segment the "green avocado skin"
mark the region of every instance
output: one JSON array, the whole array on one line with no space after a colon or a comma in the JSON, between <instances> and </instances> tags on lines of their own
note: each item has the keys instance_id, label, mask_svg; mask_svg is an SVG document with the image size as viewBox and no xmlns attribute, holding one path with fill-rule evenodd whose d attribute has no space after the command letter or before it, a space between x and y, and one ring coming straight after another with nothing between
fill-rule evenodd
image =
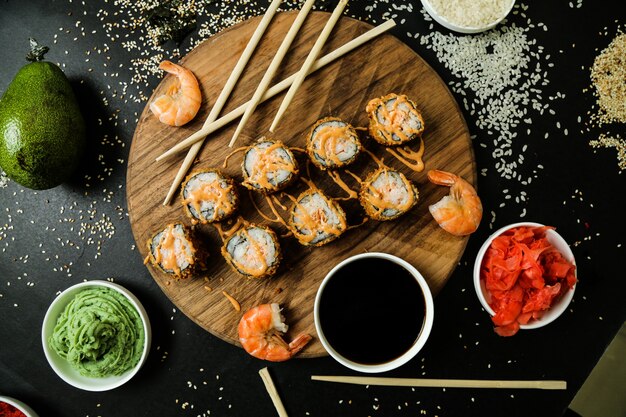
<instances>
[{"instance_id":1,"label":"green avocado skin","mask_svg":"<svg viewBox=\"0 0 626 417\"><path fill-rule=\"evenodd\" d=\"M30 63L21 68L0 100L0 166L11 179L28 188L41 190L55 187L68 179L79 164L85 145L85 123L69 81L59 67L52 63L43 61Z\"/></svg>"}]
</instances>

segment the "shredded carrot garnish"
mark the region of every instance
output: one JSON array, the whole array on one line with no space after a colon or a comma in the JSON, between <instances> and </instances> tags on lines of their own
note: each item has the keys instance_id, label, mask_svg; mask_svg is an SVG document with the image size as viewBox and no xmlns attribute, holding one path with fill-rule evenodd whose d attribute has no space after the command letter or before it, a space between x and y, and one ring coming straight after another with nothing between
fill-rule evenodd
<instances>
[{"instance_id":1,"label":"shredded carrot garnish","mask_svg":"<svg viewBox=\"0 0 626 417\"><path fill-rule=\"evenodd\" d=\"M222 291L222 293L231 303L235 309L235 310L239 312L241 309L241 307L238 301L235 299L225 291Z\"/></svg>"}]
</instances>

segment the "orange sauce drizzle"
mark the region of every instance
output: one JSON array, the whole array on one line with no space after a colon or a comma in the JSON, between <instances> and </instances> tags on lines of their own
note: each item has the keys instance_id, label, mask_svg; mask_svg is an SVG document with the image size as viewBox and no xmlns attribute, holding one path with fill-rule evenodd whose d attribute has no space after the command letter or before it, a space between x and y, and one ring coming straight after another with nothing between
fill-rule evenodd
<instances>
[{"instance_id":1,"label":"orange sauce drizzle","mask_svg":"<svg viewBox=\"0 0 626 417\"><path fill-rule=\"evenodd\" d=\"M181 270L179 266L175 248L176 241L184 240L181 237L174 234L175 226L170 224L164 232L156 249L155 261L159 264L166 270L173 270L176 275L180 275ZM184 244L182 244L186 260L190 265L194 263L193 256L187 255L187 251L184 250ZM166 257L163 256L163 250L169 251Z\"/></svg>"},{"instance_id":2,"label":"orange sauce drizzle","mask_svg":"<svg viewBox=\"0 0 626 417\"><path fill-rule=\"evenodd\" d=\"M232 156L241 151L246 150L250 147L246 146L244 147L237 148L227 155L221 167L225 169L228 165L228 162Z\"/></svg>"},{"instance_id":3,"label":"orange sauce drizzle","mask_svg":"<svg viewBox=\"0 0 626 417\"><path fill-rule=\"evenodd\" d=\"M280 202L276 196L272 196L272 198L273 202L284 210L287 210L287 207Z\"/></svg>"},{"instance_id":4,"label":"orange sauce drizzle","mask_svg":"<svg viewBox=\"0 0 626 417\"><path fill-rule=\"evenodd\" d=\"M370 151L364 148L364 152L368 154L378 166L380 170L385 169L389 169L384 163L384 158L380 158L380 159L374 154Z\"/></svg>"},{"instance_id":5,"label":"orange sauce drizzle","mask_svg":"<svg viewBox=\"0 0 626 417\"><path fill-rule=\"evenodd\" d=\"M363 180L350 170L346 169L345 172L352 176L358 183L362 185L363 184ZM370 151L365 151L368 152Z\"/></svg>"},{"instance_id":6,"label":"orange sauce drizzle","mask_svg":"<svg viewBox=\"0 0 626 417\"><path fill-rule=\"evenodd\" d=\"M407 146L400 148L393 149L385 148L385 150L391 154L401 162L408 167L413 170L417 172L422 172L424 169L424 163L422 159L424 152L424 142L422 138L420 138L420 146L418 151L416 152L412 150Z\"/></svg>"},{"instance_id":7,"label":"orange sauce drizzle","mask_svg":"<svg viewBox=\"0 0 626 417\"><path fill-rule=\"evenodd\" d=\"M339 223L338 225L329 224L326 216L322 208L310 214L303 205L299 203L297 199L292 196L287 194L288 197L294 202L295 206L293 210L294 214L291 218L295 218L295 212L297 208L301 208L298 214L299 219L299 223L294 223L292 232L298 240L305 243L309 243L317 237L317 231L321 231L326 234L338 236L342 234L347 228L345 217L338 215ZM312 191L318 191L322 197L326 202L331 210L336 209L334 202L326 197L322 192L315 188L312 188ZM311 234L304 234L298 230L309 230Z\"/></svg>"},{"instance_id":8,"label":"orange sauce drizzle","mask_svg":"<svg viewBox=\"0 0 626 417\"><path fill-rule=\"evenodd\" d=\"M369 217L365 216L359 224L351 225L347 227L347 230L349 230L360 227L361 226L368 222L370 220Z\"/></svg>"},{"instance_id":9,"label":"orange sauce drizzle","mask_svg":"<svg viewBox=\"0 0 626 417\"><path fill-rule=\"evenodd\" d=\"M240 269L251 276L259 276L264 274L267 270L269 266L267 263L265 255L265 248L250 236L248 230L244 228L241 232L244 236L248 243L248 251L246 251L246 256L248 256L248 253L253 252L251 257L253 261L260 261L260 266L257 268L252 267L247 267L239 262L237 262Z\"/></svg>"},{"instance_id":10,"label":"orange sauce drizzle","mask_svg":"<svg viewBox=\"0 0 626 417\"><path fill-rule=\"evenodd\" d=\"M337 155L336 150L337 145L348 142L343 138L350 137L350 128L347 124L343 126L323 126L314 137L311 144L313 152L319 155L322 159L331 161L336 165L340 165L344 163Z\"/></svg>"},{"instance_id":11,"label":"orange sauce drizzle","mask_svg":"<svg viewBox=\"0 0 626 417\"><path fill-rule=\"evenodd\" d=\"M402 142L407 141L412 135L421 133L423 124L420 122L420 128L416 130L406 125L406 134L403 128L403 123L410 117L408 113L403 110L399 109L400 104L406 104L410 109L414 107L405 95L398 95L392 105L391 111L387 107L387 101L391 97L387 96L380 98L372 99L367 106L366 111L373 114L373 119L376 125L383 127L378 129L388 143L397 143L393 138L394 133ZM381 123L378 121L377 108L381 109L382 116L386 123Z\"/></svg>"},{"instance_id":12,"label":"orange sauce drizzle","mask_svg":"<svg viewBox=\"0 0 626 417\"><path fill-rule=\"evenodd\" d=\"M249 177L244 180L244 183L251 185L255 183L261 186L261 188L268 190L279 190L280 186L272 184L268 178L268 174L272 172L283 170L289 171L293 174L297 174L297 169L294 163L283 159L279 153L273 151L279 148L284 148L283 144L279 142L276 142L264 149L257 148L258 160L253 172L249 173Z\"/></svg>"},{"instance_id":13,"label":"orange sauce drizzle","mask_svg":"<svg viewBox=\"0 0 626 417\"><path fill-rule=\"evenodd\" d=\"M386 186L384 190L379 190L374 187L371 182L367 186L368 192L362 197L371 204L376 213L381 213L388 209L395 209L403 212L408 210L413 205L415 200L415 196L406 178L399 172L400 177L407 188L408 196L406 202L402 204L398 204L389 200L386 198L391 191L391 185L395 183L391 181L386 181ZM385 180L389 180L389 169L384 168L381 174L373 176L373 181L381 175L385 175Z\"/></svg>"},{"instance_id":14,"label":"orange sauce drizzle","mask_svg":"<svg viewBox=\"0 0 626 417\"><path fill-rule=\"evenodd\" d=\"M346 200L353 199L358 197L358 194L350 188L349 187L342 179L339 173L334 171L327 171L328 174L334 182L348 194L348 197L340 198L340 200Z\"/></svg>"},{"instance_id":15,"label":"orange sauce drizzle","mask_svg":"<svg viewBox=\"0 0 626 417\"><path fill-rule=\"evenodd\" d=\"M237 219L229 229L225 230L220 223L213 223L213 225L219 233L220 237L224 240L231 236L240 228L248 224L249 223L240 216L238 216Z\"/></svg>"},{"instance_id":16,"label":"orange sauce drizzle","mask_svg":"<svg viewBox=\"0 0 626 417\"><path fill-rule=\"evenodd\" d=\"M274 219L270 217L263 212L256 202L251 192L250 193L250 199L252 202L255 209L260 216L264 219L269 222L276 223L280 223L287 226L285 220L280 216L272 202L270 196L265 196L266 201L270 207L270 208L275 216Z\"/></svg>"},{"instance_id":17,"label":"orange sauce drizzle","mask_svg":"<svg viewBox=\"0 0 626 417\"><path fill-rule=\"evenodd\" d=\"M222 291L222 293L228 300L233 306L236 311L239 312L241 309L240 303L233 297L225 291Z\"/></svg>"},{"instance_id":18,"label":"orange sauce drizzle","mask_svg":"<svg viewBox=\"0 0 626 417\"><path fill-rule=\"evenodd\" d=\"M280 208L287 209L275 198L277 197L273 196L272 195L273 199L268 196L266 196L266 200L270 208L275 216L276 222L280 223L287 227L288 227L287 223L286 222L283 218L278 212L274 204L274 200L275 201L282 207Z\"/></svg>"},{"instance_id":19,"label":"orange sauce drizzle","mask_svg":"<svg viewBox=\"0 0 626 417\"><path fill-rule=\"evenodd\" d=\"M201 206L202 201L214 201L214 217L219 217L218 211L222 210L227 213L233 210L233 203L229 197L231 192L233 189L233 184L229 182L226 188L222 188L220 179L219 178L210 183L205 183L189 193L187 199L183 200L183 205L191 204L200 218L200 220L206 222L212 219L202 217Z\"/></svg>"}]
</instances>

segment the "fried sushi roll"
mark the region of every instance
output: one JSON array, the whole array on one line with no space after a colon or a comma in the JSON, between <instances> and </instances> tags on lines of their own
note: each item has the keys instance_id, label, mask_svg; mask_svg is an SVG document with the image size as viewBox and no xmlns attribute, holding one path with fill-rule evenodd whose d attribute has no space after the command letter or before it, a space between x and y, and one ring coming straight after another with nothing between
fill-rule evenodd
<instances>
[{"instance_id":1,"label":"fried sushi roll","mask_svg":"<svg viewBox=\"0 0 626 417\"><path fill-rule=\"evenodd\" d=\"M306 150L312 162L321 169L334 169L343 167L353 162L357 157L361 150L361 144L355 130L350 124L345 122L338 118L331 117L318 120L312 128L307 138Z\"/></svg>"},{"instance_id":2,"label":"fried sushi roll","mask_svg":"<svg viewBox=\"0 0 626 417\"><path fill-rule=\"evenodd\" d=\"M194 223L199 222L203 224L217 222L221 221L229 217L236 211L238 202L238 195L234 181L230 178L225 176L215 169L206 169L208 170L196 171L188 176L182 186L181 192L181 196L185 213L189 216Z\"/></svg>"},{"instance_id":3,"label":"fried sushi roll","mask_svg":"<svg viewBox=\"0 0 626 417\"><path fill-rule=\"evenodd\" d=\"M149 260L154 266L177 279L182 279L190 277L200 269L204 267L203 252L198 244L195 240L191 230L182 223L169 224L147 241L147 245L149 252Z\"/></svg>"},{"instance_id":4,"label":"fried sushi roll","mask_svg":"<svg viewBox=\"0 0 626 417\"><path fill-rule=\"evenodd\" d=\"M424 130L424 121L421 113L417 108L416 104L404 95L399 95L393 93L379 98L372 99L367 105L366 109L369 119L369 134L379 143L387 146L394 145L401 145L421 136Z\"/></svg>"},{"instance_id":5,"label":"fried sushi roll","mask_svg":"<svg viewBox=\"0 0 626 417\"><path fill-rule=\"evenodd\" d=\"M278 238L274 231L268 227L258 225L250 224L239 229L227 239L222 247L222 254L231 267L237 272L248 278L261 278L273 275L278 268L282 256Z\"/></svg>"},{"instance_id":6,"label":"fried sushi roll","mask_svg":"<svg viewBox=\"0 0 626 417\"><path fill-rule=\"evenodd\" d=\"M410 210L418 201L418 191L414 184L401 173L386 167L381 167L368 176L366 180L362 183L359 195L359 200L366 213L370 218L381 221L385 221L395 219Z\"/></svg>"},{"instance_id":7,"label":"fried sushi roll","mask_svg":"<svg viewBox=\"0 0 626 417\"><path fill-rule=\"evenodd\" d=\"M295 201L289 216L288 224L290 229L299 242L303 245L310 246L322 246L338 238L347 228L346 214L338 203L324 195L319 189L309 189L301 194Z\"/></svg>"},{"instance_id":8,"label":"fried sushi roll","mask_svg":"<svg viewBox=\"0 0 626 417\"><path fill-rule=\"evenodd\" d=\"M298 172L298 168L296 160L292 152L281 141L262 138L247 149L244 155L242 165L242 172L244 180L242 184L249 189L262 192L268 194L281 190L288 186L297 176Z\"/></svg>"}]
</instances>

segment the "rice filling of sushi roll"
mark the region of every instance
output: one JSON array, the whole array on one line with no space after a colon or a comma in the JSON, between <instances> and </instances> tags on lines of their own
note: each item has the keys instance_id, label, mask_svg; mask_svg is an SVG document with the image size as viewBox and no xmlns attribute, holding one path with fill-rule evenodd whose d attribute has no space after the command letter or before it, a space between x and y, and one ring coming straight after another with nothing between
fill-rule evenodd
<instances>
[{"instance_id":1,"label":"rice filling of sushi roll","mask_svg":"<svg viewBox=\"0 0 626 417\"><path fill-rule=\"evenodd\" d=\"M316 122L307 138L307 152L310 158L315 165L322 169L335 169L348 165L356 159L361 149L361 144L354 128L349 124L337 118L325 118Z\"/></svg>"},{"instance_id":2,"label":"rice filling of sushi roll","mask_svg":"<svg viewBox=\"0 0 626 417\"><path fill-rule=\"evenodd\" d=\"M317 189L310 189L301 194L294 203L289 219L289 226L291 231L301 244L309 246L321 246L328 243L337 238L347 229L347 224L345 212L334 200L330 199Z\"/></svg>"},{"instance_id":3,"label":"rice filling of sushi roll","mask_svg":"<svg viewBox=\"0 0 626 417\"><path fill-rule=\"evenodd\" d=\"M280 141L262 138L245 152L242 164L242 173L244 178L243 185L252 190L260 191L267 194L284 189L295 179L298 173L297 163L294 156L287 146Z\"/></svg>"},{"instance_id":4,"label":"rice filling of sushi roll","mask_svg":"<svg viewBox=\"0 0 626 417\"><path fill-rule=\"evenodd\" d=\"M270 228L257 225L248 225L238 230L225 241L222 249L222 253L227 262L239 273L249 278L261 278L273 275L278 268L281 258L281 251L277 236Z\"/></svg>"},{"instance_id":5,"label":"rice filling of sushi roll","mask_svg":"<svg viewBox=\"0 0 626 417\"><path fill-rule=\"evenodd\" d=\"M238 197L234 182L231 178L227 178L214 168L193 173L188 176L182 187L181 195L186 214L195 222L209 223L222 221L230 216L235 212L238 201Z\"/></svg>"},{"instance_id":6,"label":"rice filling of sushi roll","mask_svg":"<svg viewBox=\"0 0 626 417\"><path fill-rule=\"evenodd\" d=\"M169 224L162 230L156 233L147 243L150 255L149 258L152 264L166 273L173 275L177 278L186 278L193 275L198 266L198 250L192 239L191 232L185 225L178 223L174 224Z\"/></svg>"},{"instance_id":7,"label":"rice filling of sushi roll","mask_svg":"<svg viewBox=\"0 0 626 417\"><path fill-rule=\"evenodd\" d=\"M362 184L359 199L368 216L376 220L384 221L394 219L405 213L409 210L417 203L418 197L418 191L414 184L401 173L397 171L387 168L379 168L370 175Z\"/></svg>"},{"instance_id":8,"label":"rice filling of sushi roll","mask_svg":"<svg viewBox=\"0 0 626 417\"><path fill-rule=\"evenodd\" d=\"M384 145L401 145L414 139L421 136L424 130L424 121L421 113L417 108L414 102L404 95L398 95L393 93L383 97L372 99L367 105L366 110L369 117L369 133L376 141Z\"/></svg>"}]
</instances>

